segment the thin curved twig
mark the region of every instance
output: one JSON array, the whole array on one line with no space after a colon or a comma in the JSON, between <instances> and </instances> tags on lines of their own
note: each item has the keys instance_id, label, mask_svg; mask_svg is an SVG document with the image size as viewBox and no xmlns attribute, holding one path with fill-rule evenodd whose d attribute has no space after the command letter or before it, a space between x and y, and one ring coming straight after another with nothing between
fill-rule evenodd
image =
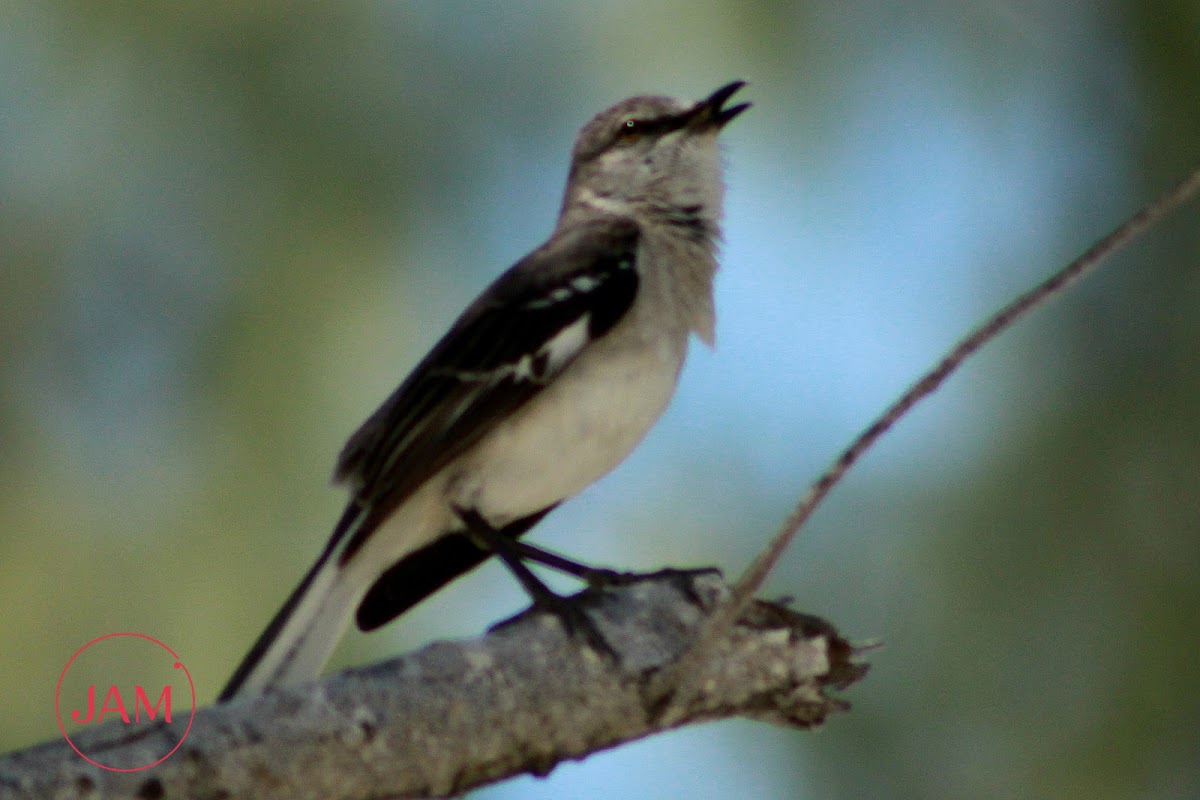
<instances>
[{"instance_id":1,"label":"thin curved twig","mask_svg":"<svg viewBox=\"0 0 1200 800\"><path fill-rule=\"evenodd\" d=\"M700 688L706 660L714 645L726 635L789 545L823 499L865 452L914 406L937 390L969 357L1019 319L1097 267L1102 261L1133 241L1195 196L1200 189L1200 167L1147 205L1061 270L1015 299L969 333L854 440L812 485L767 546L755 559L736 583L726 605L713 614L698 638L672 667L660 677L662 715L668 718L689 702Z\"/></svg>"}]
</instances>

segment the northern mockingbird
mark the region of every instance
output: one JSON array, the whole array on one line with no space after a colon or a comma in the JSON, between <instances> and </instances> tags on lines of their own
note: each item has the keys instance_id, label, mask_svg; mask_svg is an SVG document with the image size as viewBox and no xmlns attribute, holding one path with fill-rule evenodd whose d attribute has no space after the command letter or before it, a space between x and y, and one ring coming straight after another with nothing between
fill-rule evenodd
<instances>
[{"instance_id":1,"label":"northern mockingbird","mask_svg":"<svg viewBox=\"0 0 1200 800\"><path fill-rule=\"evenodd\" d=\"M362 630L378 628L493 554L501 556L536 598L547 591L521 561L529 557L570 569L572 564L516 540L551 510L617 466L634 448L665 409L676 387L691 332L712 346L715 320L712 291L723 196L718 132L750 104L724 105L745 84L738 80L694 104L657 96L634 96L595 116L577 135L558 223L547 241L500 276L467 309L399 387L351 437L339 456L334 480L349 487L351 498L322 553L231 678L220 699L315 679L353 616Z\"/></svg>"}]
</instances>

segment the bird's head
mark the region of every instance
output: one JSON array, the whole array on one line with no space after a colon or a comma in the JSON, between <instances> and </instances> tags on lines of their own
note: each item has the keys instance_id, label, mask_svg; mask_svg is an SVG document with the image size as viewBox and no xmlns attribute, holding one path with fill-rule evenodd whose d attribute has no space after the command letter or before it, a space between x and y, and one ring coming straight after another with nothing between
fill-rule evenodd
<instances>
[{"instance_id":1,"label":"bird's head","mask_svg":"<svg viewBox=\"0 0 1200 800\"><path fill-rule=\"evenodd\" d=\"M703 100L689 104L675 99L656 96L637 96L623 101L597 115L582 128L573 149L571 170L563 206L563 215L591 210L630 215L685 213L714 222L720 217L723 189L717 136L723 127L751 104L724 105L745 83L738 80L719 89Z\"/></svg>"}]
</instances>

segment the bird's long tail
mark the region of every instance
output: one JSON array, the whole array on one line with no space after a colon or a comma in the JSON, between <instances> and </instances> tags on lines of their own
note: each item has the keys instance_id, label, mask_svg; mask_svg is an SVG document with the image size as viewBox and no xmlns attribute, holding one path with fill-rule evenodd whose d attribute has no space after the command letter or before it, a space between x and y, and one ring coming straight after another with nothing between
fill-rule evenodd
<instances>
[{"instance_id":1,"label":"bird's long tail","mask_svg":"<svg viewBox=\"0 0 1200 800\"><path fill-rule=\"evenodd\" d=\"M474 569L491 556L461 534L445 534L423 547L400 558L388 568L372 572L372 565L363 561L363 551L352 550L379 521L351 502L319 558L256 642L221 693L219 702L243 694L258 693L272 687L302 683L316 679L356 612L359 629L371 631L394 619L456 578ZM556 506L552 506L508 524L499 533L516 538L524 534ZM348 553L354 554L343 563Z\"/></svg>"},{"instance_id":2,"label":"bird's long tail","mask_svg":"<svg viewBox=\"0 0 1200 800\"><path fill-rule=\"evenodd\" d=\"M331 655L349 623L366 587L359 581L355 581L335 556L344 533L354 522L359 513L351 504L324 551L250 650L217 699L222 702L243 694L257 693L272 687L298 684L315 679Z\"/></svg>"}]
</instances>

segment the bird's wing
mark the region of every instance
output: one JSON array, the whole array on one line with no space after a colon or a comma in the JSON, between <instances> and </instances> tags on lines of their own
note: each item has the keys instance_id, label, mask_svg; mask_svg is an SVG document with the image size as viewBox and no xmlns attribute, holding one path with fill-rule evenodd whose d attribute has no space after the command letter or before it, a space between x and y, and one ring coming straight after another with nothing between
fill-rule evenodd
<instances>
[{"instance_id":1,"label":"bird's wing","mask_svg":"<svg viewBox=\"0 0 1200 800\"><path fill-rule=\"evenodd\" d=\"M352 527L354 532L339 558L344 564L373 530L422 484L474 444L496 423L548 385L594 340L607 334L633 304L639 281L636 263L639 228L631 219L611 218L575 226L559 233L498 278L465 312L398 388L347 442L339 457L334 480L353 487L351 502L362 514L347 514L334 532L327 553Z\"/></svg>"}]
</instances>

